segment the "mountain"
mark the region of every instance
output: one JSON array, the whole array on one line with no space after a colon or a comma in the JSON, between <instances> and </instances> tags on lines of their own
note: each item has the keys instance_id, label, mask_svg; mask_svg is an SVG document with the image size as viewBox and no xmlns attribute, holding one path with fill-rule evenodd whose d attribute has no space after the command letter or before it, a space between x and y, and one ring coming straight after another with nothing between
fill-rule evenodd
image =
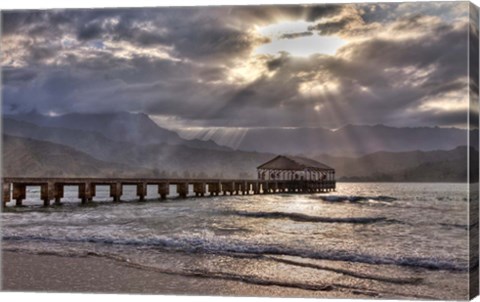
<instances>
[{"instance_id":1,"label":"mountain","mask_svg":"<svg viewBox=\"0 0 480 302\"><path fill-rule=\"evenodd\" d=\"M138 175L151 175L152 172L145 169L136 170L126 165L114 164L98 160L84 153L65 146L37 140L10 136L3 134L3 170L2 172L4 176L15 177L102 177L126 177Z\"/></svg>"},{"instance_id":2,"label":"mountain","mask_svg":"<svg viewBox=\"0 0 480 302\"><path fill-rule=\"evenodd\" d=\"M321 153L326 153L336 156L356 156L381 151L401 152L415 150L425 151L440 150L449 150L459 146L467 145L467 130L455 128L423 127L409 128L398 128L381 125L369 126L348 125L336 130L318 128L249 129L237 149L242 150L254 150L260 152L279 153L297 155L314 156ZM474 130L473 137L478 138L478 130Z\"/></svg>"},{"instance_id":3,"label":"mountain","mask_svg":"<svg viewBox=\"0 0 480 302\"><path fill-rule=\"evenodd\" d=\"M467 130L455 128L423 127L401 128L378 125L371 126L353 125L348 125L336 130L321 128L256 128L246 129L240 140L234 146L237 150L279 154L302 155L309 157L322 153L326 153L335 156L358 156L380 151L401 152L415 150L423 151L444 150L449 150L459 146L467 145ZM29 113L5 116L5 118L31 123L37 126L94 132L112 141L140 145L150 145L161 144L178 145L196 148L227 151L232 148L219 145L210 140L193 139L189 140L182 138L175 132L159 127L147 114L122 112L93 114L79 113L74 113L57 116L45 116L33 111ZM225 135L212 136L206 135L205 138L218 139L232 134L225 131ZM478 130L474 130L471 135L478 141Z\"/></svg>"},{"instance_id":4,"label":"mountain","mask_svg":"<svg viewBox=\"0 0 480 302\"><path fill-rule=\"evenodd\" d=\"M98 160L127 165L136 169L153 169L159 177L168 175L179 177L197 175L237 178L241 175L245 177L256 177L255 167L272 158L274 154L261 154L254 152L206 149L189 147L184 145L156 144L137 145L133 143L114 141L95 131L76 130L53 127L45 127L4 117L3 122L3 132L7 135L34 139L67 146L82 152Z\"/></svg>"},{"instance_id":5,"label":"mountain","mask_svg":"<svg viewBox=\"0 0 480 302\"><path fill-rule=\"evenodd\" d=\"M85 175L87 170L96 175L111 176L114 170L118 175L129 174L159 177L179 177L256 178L256 167L283 152L269 153L242 151L208 149L163 143L140 144L114 140L97 131L55 127L46 127L9 118L3 118L3 132L8 136L22 137L37 142L28 150L31 158L36 158L36 146L42 143L49 143L55 146L54 153L57 157L62 152L67 153L61 161L42 161L31 165L34 173L41 175L41 168L45 169L45 173L49 175L63 166L70 167L65 173ZM381 151L353 157L340 156L335 153L314 153L315 149L309 150L309 157L320 161L336 169L337 179L348 181L464 181L466 175L467 159L467 150L464 145L447 150L395 152ZM15 163L23 160L12 153L4 154L4 163L10 167L16 167ZM70 166L79 165L76 161L88 163L108 163L108 167L96 170L97 164L87 168ZM48 158L48 148L44 146L42 157ZM24 161L19 165L29 173L29 165L23 167ZM478 157L478 150L471 151ZM78 159L71 153L78 152ZM8 147L9 139L4 143ZM57 167L57 162L64 162ZM69 164L67 158L73 162Z\"/></svg>"},{"instance_id":6,"label":"mountain","mask_svg":"<svg viewBox=\"0 0 480 302\"><path fill-rule=\"evenodd\" d=\"M461 146L454 149L446 151L441 150L437 151L383 152L378 152L358 157L334 157L327 155L319 155L314 158L336 168L337 177L342 180L349 181L436 181L440 182L453 181L465 181L467 176L467 147ZM478 157L478 150L471 148L470 152L473 152L473 157Z\"/></svg>"},{"instance_id":7,"label":"mountain","mask_svg":"<svg viewBox=\"0 0 480 302\"><path fill-rule=\"evenodd\" d=\"M122 152L126 149L135 148L135 145L130 143L114 141L95 131L90 131L50 127L43 127L30 123L8 118L3 118L3 133L12 136L28 138L64 145L85 153L97 159L105 161L110 161L129 164L123 159L115 161L115 155Z\"/></svg>"},{"instance_id":8,"label":"mountain","mask_svg":"<svg viewBox=\"0 0 480 302\"><path fill-rule=\"evenodd\" d=\"M102 135L107 138L114 141L132 143L142 145L165 143L173 145L183 145L196 148L212 149L217 150L227 150L227 147L220 146L211 141L193 140L187 140L183 139L175 132L160 127L145 114L141 113L131 113L123 112L90 114L84 113L74 113L56 116L47 116L34 111L25 114L7 115L5 118L31 123L39 126L75 130L92 131Z\"/></svg>"}]
</instances>

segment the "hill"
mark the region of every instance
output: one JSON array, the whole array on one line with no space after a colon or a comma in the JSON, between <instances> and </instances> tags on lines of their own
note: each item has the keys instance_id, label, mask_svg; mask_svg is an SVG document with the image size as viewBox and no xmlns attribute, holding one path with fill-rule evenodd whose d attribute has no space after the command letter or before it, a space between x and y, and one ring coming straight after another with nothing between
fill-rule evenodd
<instances>
[{"instance_id":1,"label":"hill","mask_svg":"<svg viewBox=\"0 0 480 302\"><path fill-rule=\"evenodd\" d=\"M422 151L449 150L459 146L467 145L467 130L455 128L424 127L406 128L399 128L380 125L369 126L355 125L348 125L336 130L318 128L249 129L238 146L238 150L254 150L260 152L279 152L294 155L302 154L311 157L321 153L326 153L337 156L358 156L380 151L401 152L416 150ZM478 130L474 130L472 137L478 137Z\"/></svg>"},{"instance_id":2,"label":"hill","mask_svg":"<svg viewBox=\"0 0 480 302\"><path fill-rule=\"evenodd\" d=\"M141 174L148 175L152 171L142 170L135 170L126 165L122 165L114 164L98 160L84 153L68 147L56 144L36 140L3 135L3 175L11 177L98 177L106 176L115 177L127 177Z\"/></svg>"},{"instance_id":3,"label":"hill","mask_svg":"<svg viewBox=\"0 0 480 302\"><path fill-rule=\"evenodd\" d=\"M43 127L30 123L5 118L3 130L4 134L18 137L29 138L67 146L90 156L98 160L125 165L139 169L145 169L154 171L155 175L162 176L182 177L186 176L191 177L197 175L213 177L220 177L237 178L241 175L243 177L256 177L255 167L274 156L270 154L263 154L252 152L206 149L182 145L158 144L148 144L142 145L126 142L114 141L97 132L53 127Z\"/></svg>"},{"instance_id":4,"label":"hill","mask_svg":"<svg viewBox=\"0 0 480 302\"><path fill-rule=\"evenodd\" d=\"M108 176L114 173L120 175L129 174L160 177L181 177L256 178L256 167L272 158L279 153L266 153L194 147L183 144L154 143L144 144L127 141L114 140L100 131L46 126L41 126L31 123L9 118L3 118L3 133L18 138L5 140L4 163L12 172L21 173L14 167L23 166L28 174L31 169L35 175L42 175L42 168L48 176L54 173L80 175L92 174ZM375 152L360 156L335 156L310 150L310 157L335 168L337 179L347 181L464 181L466 176L467 156L467 148L463 146L447 150L394 152L386 151ZM39 155L42 159L25 166L25 162L31 161ZM19 145L20 138L29 139L23 146ZM50 160L53 153L60 160ZM478 150L471 151L478 157ZM36 155L37 149L43 151ZM22 150L17 154L13 150ZM67 167L64 172L60 167ZM63 162L62 166L56 163ZM20 161L19 165L13 164ZM52 152L47 151L51 148Z\"/></svg>"},{"instance_id":5,"label":"hill","mask_svg":"<svg viewBox=\"0 0 480 302\"><path fill-rule=\"evenodd\" d=\"M44 127L86 131L94 132L114 141L131 143L142 145L166 143L172 145L182 145L197 148L220 150L228 150L229 148L218 145L212 141L192 140L187 140L183 139L175 132L160 127L149 118L147 114L139 113L118 112L108 113L74 113L56 116L48 116L40 114L36 112L25 113L27 114L7 115L5 118L29 123Z\"/></svg>"},{"instance_id":6,"label":"hill","mask_svg":"<svg viewBox=\"0 0 480 302\"><path fill-rule=\"evenodd\" d=\"M314 157L317 159L335 167L340 180L349 181L380 181L403 182L409 181L416 182L422 182L426 181L437 182L457 182L466 181L467 173L467 147L462 146L451 150L445 151L441 150L433 151L385 152L378 152L355 158L344 158L321 155ZM478 157L478 150L471 148L470 152L472 152L474 157Z\"/></svg>"}]
</instances>

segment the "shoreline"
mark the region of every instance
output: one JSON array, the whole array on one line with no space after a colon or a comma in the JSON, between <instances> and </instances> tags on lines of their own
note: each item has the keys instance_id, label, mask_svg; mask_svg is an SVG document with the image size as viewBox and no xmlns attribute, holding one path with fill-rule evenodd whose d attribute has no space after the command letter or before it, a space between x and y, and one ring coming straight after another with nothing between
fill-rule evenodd
<instances>
[{"instance_id":1,"label":"shoreline","mask_svg":"<svg viewBox=\"0 0 480 302\"><path fill-rule=\"evenodd\" d=\"M251 284L240 281L218 279L171 274L145 269L122 263L113 259L95 256L79 257L71 257L56 255L41 255L24 252L2 251L2 276L1 291L7 292L77 293L102 294L132 294L165 295L214 296L271 297L314 298L339 298L344 297L366 298L370 296L359 293L349 295L343 291L330 290L326 291L291 288L274 285L265 285Z\"/></svg>"}]
</instances>

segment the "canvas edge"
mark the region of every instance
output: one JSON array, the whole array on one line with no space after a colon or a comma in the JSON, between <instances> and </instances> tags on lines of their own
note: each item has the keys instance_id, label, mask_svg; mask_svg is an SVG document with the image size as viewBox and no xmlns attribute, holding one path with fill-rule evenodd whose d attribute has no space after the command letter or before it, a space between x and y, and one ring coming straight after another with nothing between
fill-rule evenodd
<instances>
[{"instance_id":1,"label":"canvas edge","mask_svg":"<svg viewBox=\"0 0 480 302\"><path fill-rule=\"evenodd\" d=\"M2 154L0 157L0 176L4 177L3 176L3 69L2 64L0 64L0 115L1 113L0 122L0 133L2 134L0 140L0 154ZM3 257L2 240L0 240L0 292L3 292ZM0 42L3 35L3 18L4 10L0 9ZM0 235L3 234L3 224L0 220ZM3 51L2 42L0 44L0 55ZM3 194L1 194L1 201L3 205ZM0 208L0 213L4 211L4 209Z\"/></svg>"},{"instance_id":2,"label":"canvas edge","mask_svg":"<svg viewBox=\"0 0 480 302\"><path fill-rule=\"evenodd\" d=\"M468 86L469 108L467 118L469 132L467 153L468 163L468 173L469 229L469 299L473 299L479 295L479 197L479 159L471 149L479 150L479 139L474 130L479 130L479 8L472 3L469 3L468 60Z\"/></svg>"}]
</instances>

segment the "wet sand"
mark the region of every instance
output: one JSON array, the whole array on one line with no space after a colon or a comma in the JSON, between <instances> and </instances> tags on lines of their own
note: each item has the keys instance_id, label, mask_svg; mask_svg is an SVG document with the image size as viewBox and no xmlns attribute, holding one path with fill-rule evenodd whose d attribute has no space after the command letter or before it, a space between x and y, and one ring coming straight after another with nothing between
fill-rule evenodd
<instances>
[{"instance_id":1,"label":"wet sand","mask_svg":"<svg viewBox=\"0 0 480 302\"><path fill-rule=\"evenodd\" d=\"M111 259L93 256L83 257L66 257L54 255L40 255L17 252L2 251L2 291L42 292L98 293L153 294L180 295L244 296L309 297L325 298L330 297L346 297L345 292L331 291L316 291L282 287L250 284L238 281L205 278L174 275L137 268ZM364 295L353 295L357 298L364 298Z\"/></svg>"}]
</instances>

